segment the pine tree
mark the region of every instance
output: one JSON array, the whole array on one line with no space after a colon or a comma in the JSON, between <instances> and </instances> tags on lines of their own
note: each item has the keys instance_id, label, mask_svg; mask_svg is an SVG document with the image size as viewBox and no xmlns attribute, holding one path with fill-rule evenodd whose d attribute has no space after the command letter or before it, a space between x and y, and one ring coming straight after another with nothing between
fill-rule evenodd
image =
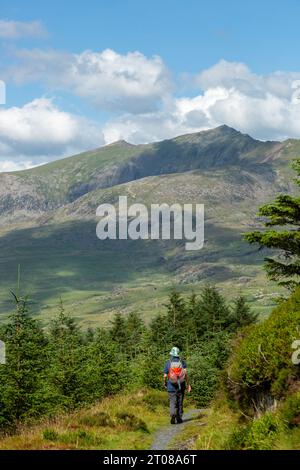
<instances>
[{"instance_id":1,"label":"pine tree","mask_svg":"<svg viewBox=\"0 0 300 470\"><path fill-rule=\"evenodd\" d=\"M13 294L16 302L16 311L10 318L8 324L1 328L1 337L6 345L6 364L0 367L0 424L11 424L22 418L37 415L39 412L36 406L35 394L37 393L40 383L40 377L46 366L46 351L47 343L40 324L29 316L28 299Z\"/></svg>"},{"instance_id":2,"label":"pine tree","mask_svg":"<svg viewBox=\"0 0 300 470\"><path fill-rule=\"evenodd\" d=\"M142 385L153 388L158 388L159 390L162 386L162 380L164 365L166 359L166 355L162 353L162 351L154 344L149 345L147 352L142 356L140 367L141 369L141 379Z\"/></svg>"},{"instance_id":3,"label":"pine tree","mask_svg":"<svg viewBox=\"0 0 300 470\"><path fill-rule=\"evenodd\" d=\"M127 371L128 367L124 359L124 355L120 355L118 344L112 341L110 332L100 327L95 333L94 340L87 345L84 349L84 365L81 376L85 385L86 401L92 402L94 400L98 400L109 394L116 393L127 385L131 378Z\"/></svg>"},{"instance_id":4,"label":"pine tree","mask_svg":"<svg viewBox=\"0 0 300 470\"><path fill-rule=\"evenodd\" d=\"M215 287L210 286L206 286L203 290L201 294L198 306L198 317L196 321L198 335L199 337L204 336L208 338L212 337L216 333L221 331L229 327L231 323L230 315L230 311L223 296L219 293Z\"/></svg>"},{"instance_id":5,"label":"pine tree","mask_svg":"<svg viewBox=\"0 0 300 470\"><path fill-rule=\"evenodd\" d=\"M93 328L89 327L88 328L84 336L84 340L86 343L90 343L90 342L94 341L95 336L95 332Z\"/></svg>"},{"instance_id":6,"label":"pine tree","mask_svg":"<svg viewBox=\"0 0 300 470\"><path fill-rule=\"evenodd\" d=\"M82 376L85 364L84 343L82 336L74 320L70 315L66 314L62 302L61 304L60 311L57 317L50 323L50 338L49 361L50 365L49 374L50 385L53 387L63 406L72 408L81 403L86 395L85 386Z\"/></svg>"},{"instance_id":7,"label":"pine tree","mask_svg":"<svg viewBox=\"0 0 300 470\"><path fill-rule=\"evenodd\" d=\"M127 344L126 345L126 351L129 357L132 358L136 357L140 350L142 337L145 327L143 322L138 313L134 312L130 312L127 318L125 323L126 329Z\"/></svg>"},{"instance_id":8,"label":"pine tree","mask_svg":"<svg viewBox=\"0 0 300 470\"><path fill-rule=\"evenodd\" d=\"M258 244L260 248L275 249L279 251L277 258L266 257L264 267L269 278L293 291L300 281L300 197L281 194L276 197L274 202L265 205L260 208L258 215L268 219L263 225L268 229L263 231L254 231L245 234L245 239L251 244ZM297 159L292 165L298 176L295 180L296 184L300 187L300 159Z\"/></svg>"},{"instance_id":9,"label":"pine tree","mask_svg":"<svg viewBox=\"0 0 300 470\"><path fill-rule=\"evenodd\" d=\"M254 313L246 303L245 298L241 296L234 300L234 305L231 314L232 324L232 328L234 332L238 328L246 326L256 322L258 314Z\"/></svg>"},{"instance_id":10,"label":"pine tree","mask_svg":"<svg viewBox=\"0 0 300 470\"><path fill-rule=\"evenodd\" d=\"M169 301L167 305L167 318L168 334L169 342L178 347L182 349L186 346L188 339L187 335L188 331L188 316L185 302L180 293L173 289L169 297Z\"/></svg>"},{"instance_id":11,"label":"pine tree","mask_svg":"<svg viewBox=\"0 0 300 470\"><path fill-rule=\"evenodd\" d=\"M188 347L192 346L198 342L197 320L199 317L199 303L197 297L195 293L192 293L188 301L187 306L187 335Z\"/></svg>"},{"instance_id":12,"label":"pine tree","mask_svg":"<svg viewBox=\"0 0 300 470\"><path fill-rule=\"evenodd\" d=\"M166 315L159 314L151 320L149 327L148 339L147 344L148 342L148 347L153 344L161 351L165 351L169 346L172 342L172 338L170 336L169 330L170 326L168 322L168 319Z\"/></svg>"},{"instance_id":13,"label":"pine tree","mask_svg":"<svg viewBox=\"0 0 300 470\"><path fill-rule=\"evenodd\" d=\"M114 316L111 322L110 332L111 340L117 344L119 349L120 354L126 354L127 344L128 339L127 336L126 325L126 321L123 315L119 312L117 312Z\"/></svg>"}]
</instances>

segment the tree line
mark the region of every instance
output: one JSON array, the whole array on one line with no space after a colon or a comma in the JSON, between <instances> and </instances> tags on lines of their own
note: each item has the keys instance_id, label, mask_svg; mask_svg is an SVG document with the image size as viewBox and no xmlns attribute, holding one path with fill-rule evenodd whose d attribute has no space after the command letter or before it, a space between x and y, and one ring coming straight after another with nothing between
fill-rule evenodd
<instances>
[{"instance_id":1,"label":"tree line","mask_svg":"<svg viewBox=\"0 0 300 470\"><path fill-rule=\"evenodd\" d=\"M83 330L65 310L62 302L57 315L46 328L30 314L30 303L27 298L15 296L16 307L14 312L0 328L0 337L6 344L6 365L0 365L0 429L5 430L13 427L20 421L31 421L43 416L53 416L59 413L90 404L104 397L125 390L141 387L162 388L162 370L172 345L177 345L182 351L183 356L188 362L194 391L193 395L196 402L203 406L211 399L218 380L219 374L228 356L230 340L237 329L256 321L256 316L249 308L242 297L235 300L232 305L228 304L215 287L206 286L198 297L194 294L185 299L177 290L170 293L165 313L157 315L147 326L138 313L132 312L125 316L120 313L115 314L109 327Z\"/></svg>"}]
</instances>

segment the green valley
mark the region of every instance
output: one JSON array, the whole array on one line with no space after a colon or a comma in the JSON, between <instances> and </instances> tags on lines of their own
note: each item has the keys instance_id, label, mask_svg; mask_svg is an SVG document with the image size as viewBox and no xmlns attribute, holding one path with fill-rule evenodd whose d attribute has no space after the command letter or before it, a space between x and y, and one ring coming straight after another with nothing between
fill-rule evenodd
<instances>
[{"instance_id":1,"label":"green valley","mask_svg":"<svg viewBox=\"0 0 300 470\"><path fill-rule=\"evenodd\" d=\"M257 206L273 198L277 192L293 192L289 162L297 155L300 145L298 141L274 142L260 142L224 125L212 130L184 136L154 144L133 146L122 141L99 149L25 171L0 174L0 280L1 284L0 311L3 319L10 311L10 290L16 287L18 265L20 265L22 289L34 300L33 311L46 321L51 318L62 298L67 308L86 326L106 323L114 312L140 311L146 320L161 310L171 288L178 285L183 292L191 292L207 282L217 285L229 298L243 293L261 314L268 314L280 290L277 286L266 283L259 266L265 254L242 240L241 233L259 225L260 221L256 216ZM183 241L139 240L98 240L95 233L96 225L95 211L98 205L107 202L115 204L119 195L127 195L129 203L140 202L149 206L153 203L205 203L205 244L203 249L193 253L185 252Z\"/></svg>"}]
</instances>

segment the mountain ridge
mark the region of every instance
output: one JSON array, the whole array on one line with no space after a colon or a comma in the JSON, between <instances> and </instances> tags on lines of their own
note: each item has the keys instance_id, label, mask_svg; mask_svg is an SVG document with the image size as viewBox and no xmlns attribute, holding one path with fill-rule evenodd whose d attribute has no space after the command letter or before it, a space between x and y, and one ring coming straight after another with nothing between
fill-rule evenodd
<instances>
[{"instance_id":1,"label":"mountain ridge","mask_svg":"<svg viewBox=\"0 0 300 470\"><path fill-rule=\"evenodd\" d=\"M242 232L260 226L256 213L259 206L273 199L278 192L289 193L295 191L289 162L300 154L300 141L270 142L258 141L231 128L222 126L216 129L180 136L151 144L137 145L118 143L21 172L0 175L0 314L6 316L10 309L9 290L14 290L18 265L21 265L23 290L34 300L32 310L47 322L56 310L61 296L67 309L87 325L106 323L114 312L139 311L147 319L160 311L171 288L177 286L185 292L196 291L207 282L217 285L227 295L245 294L250 302L260 297L261 314L273 307L272 296L278 292L277 286L266 282L261 266L264 254L243 241ZM102 203L117 204L119 195L127 195L129 204L139 202L148 206L153 203L203 203L205 207L205 243L203 249L193 253L186 252L182 241L168 240L98 240L96 236L96 207Z\"/></svg>"},{"instance_id":2,"label":"mountain ridge","mask_svg":"<svg viewBox=\"0 0 300 470\"><path fill-rule=\"evenodd\" d=\"M279 143L279 141L263 141L252 137L248 134L237 130L227 125L224 124L210 129L185 134L181 134L177 136L170 138L164 139L160 141L155 141L148 143L138 144L134 144L122 139L117 140L105 145L81 152L77 154L71 155L55 160L51 162L44 163L40 165L22 170L0 172L0 175L6 174L15 175L29 173L33 172L37 169L50 166L58 162L62 162L78 157L83 156L87 156L103 150L103 149L113 147L139 147L141 148L146 146L158 144L162 142L166 142L181 139L208 134L215 134L221 132L225 134L238 135L243 136L249 138L254 141L259 142L266 142ZM293 140L292 138L287 140Z\"/></svg>"},{"instance_id":3,"label":"mountain ridge","mask_svg":"<svg viewBox=\"0 0 300 470\"><path fill-rule=\"evenodd\" d=\"M266 160L268 154L275 151L280 143L271 141L265 142L259 141L230 127L224 125L213 129L180 136L149 144L133 145L123 141L118 141L103 147L33 168L17 172L0 174L0 218L18 211L28 212L29 217L58 208L73 201L87 193L96 189L111 187L150 176L221 167L240 164L243 159L243 165L251 164L254 158L261 163Z\"/></svg>"}]
</instances>

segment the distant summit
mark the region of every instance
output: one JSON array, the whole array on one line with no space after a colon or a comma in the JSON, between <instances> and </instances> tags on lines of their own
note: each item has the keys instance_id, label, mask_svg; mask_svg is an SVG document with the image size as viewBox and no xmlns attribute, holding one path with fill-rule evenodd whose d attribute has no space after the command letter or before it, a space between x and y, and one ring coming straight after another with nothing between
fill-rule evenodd
<instances>
[{"instance_id":1,"label":"distant summit","mask_svg":"<svg viewBox=\"0 0 300 470\"><path fill-rule=\"evenodd\" d=\"M115 146L116 147L132 147L135 145L128 142L123 139L119 139L121 140L118 140L106 145L105 147L111 147Z\"/></svg>"}]
</instances>

